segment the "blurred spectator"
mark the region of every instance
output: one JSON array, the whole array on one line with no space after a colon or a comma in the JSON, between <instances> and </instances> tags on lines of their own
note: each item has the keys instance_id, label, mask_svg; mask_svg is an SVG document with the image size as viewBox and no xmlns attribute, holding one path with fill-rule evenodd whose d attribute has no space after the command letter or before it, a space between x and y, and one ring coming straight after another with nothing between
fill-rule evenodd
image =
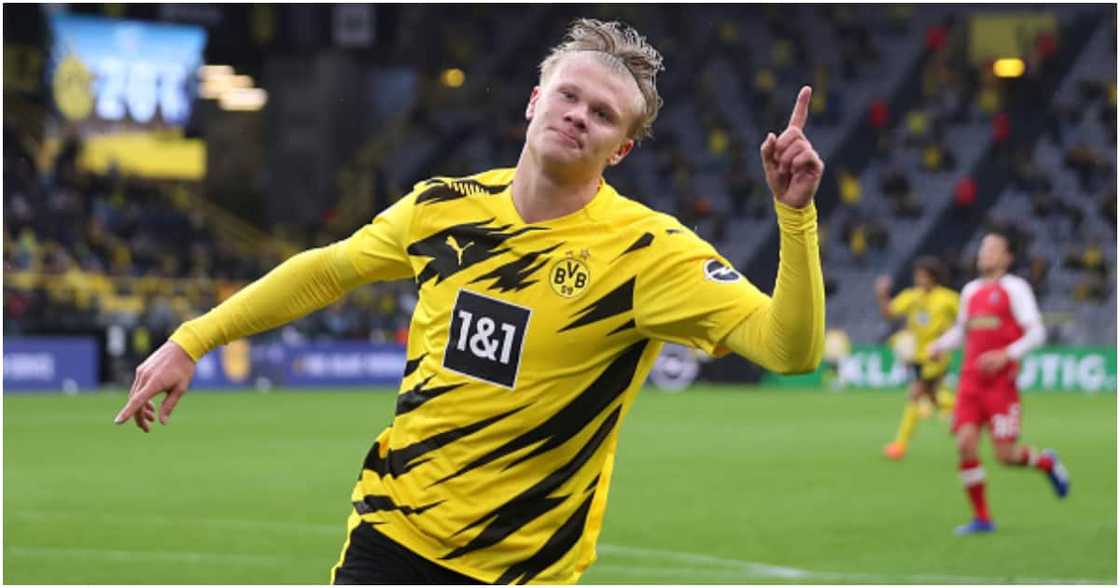
<instances>
[{"instance_id":1,"label":"blurred spectator","mask_svg":"<svg viewBox=\"0 0 1120 588\"><path fill-rule=\"evenodd\" d=\"M748 216L755 218L764 218L769 214L772 207L770 202L771 198L766 187L752 178L748 172L749 168L744 150L740 147L735 147L732 152L732 159L724 178L735 217Z\"/></svg>"},{"instance_id":2,"label":"blurred spectator","mask_svg":"<svg viewBox=\"0 0 1120 588\"><path fill-rule=\"evenodd\" d=\"M1015 154L1015 163L1012 169L1012 179L1014 187L1018 190L1026 192L1041 190L1049 191L1053 189L1052 182L1048 174L1043 171L1035 161L1029 150L1021 149Z\"/></svg>"},{"instance_id":3,"label":"blurred spectator","mask_svg":"<svg viewBox=\"0 0 1120 588\"><path fill-rule=\"evenodd\" d=\"M1033 192L1031 196L1032 212L1037 216L1041 218L1045 218L1051 215L1054 211L1056 207L1055 199L1051 191L1040 189Z\"/></svg>"},{"instance_id":4,"label":"blurred spectator","mask_svg":"<svg viewBox=\"0 0 1120 588\"><path fill-rule=\"evenodd\" d=\"M1108 270L1105 260L1103 248L1099 238L1094 237L1082 245L1076 246L1068 252L1065 258L1065 266L1100 274L1106 274Z\"/></svg>"},{"instance_id":5,"label":"blurred spectator","mask_svg":"<svg viewBox=\"0 0 1120 588\"><path fill-rule=\"evenodd\" d=\"M1076 173L1081 190L1085 192L1094 192L1101 175L1107 174L1109 167L1103 158L1091 147L1083 142L1074 145L1066 152L1065 165Z\"/></svg>"},{"instance_id":6,"label":"blurred spectator","mask_svg":"<svg viewBox=\"0 0 1120 588\"><path fill-rule=\"evenodd\" d=\"M862 263L867 252L868 246L867 229L865 225L861 223L851 226L847 233L846 238L852 258L858 263Z\"/></svg>"},{"instance_id":7,"label":"blurred spectator","mask_svg":"<svg viewBox=\"0 0 1120 588\"><path fill-rule=\"evenodd\" d=\"M707 147L710 154L714 156L721 157L728 154L730 143L730 136L726 128L721 123L717 123L708 131L707 143Z\"/></svg>"},{"instance_id":8,"label":"blurred spectator","mask_svg":"<svg viewBox=\"0 0 1120 588\"><path fill-rule=\"evenodd\" d=\"M1011 119L1006 112L999 112L993 118L991 124L991 137L996 155L1000 163L1005 166L1011 164L1011 147L1012 127Z\"/></svg>"},{"instance_id":9,"label":"blurred spectator","mask_svg":"<svg viewBox=\"0 0 1120 588\"><path fill-rule=\"evenodd\" d=\"M1103 126L1109 138L1109 143L1113 145L1117 144L1117 119L1116 115L1117 97L1117 91L1115 79L1107 83L1106 94L1106 101L1100 112L1099 119Z\"/></svg>"},{"instance_id":10,"label":"blurred spectator","mask_svg":"<svg viewBox=\"0 0 1120 588\"><path fill-rule=\"evenodd\" d=\"M847 244L852 258L858 265L866 263L868 254L873 250L880 252L886 249L889 239L886 227L882 222L875 218L864 218L857 216L849 219L845 224L842 231L842 237Z\"/></svg>"},{"instance_id":11,"label":"blurred spectator","mask_svg":"<svg viewBox=\"0 0 1120 588\"><path fill-rule=\"evenodd\" d=\"M1049 262L1046 257L1039 255L1035 255L1030 258L1027 271L1027 279L1031 285L1036 295L1040 298L1046 296L1048 288L1047 279L1049 271Z\"/></svg>"},{"instance_id":12,"label":"blurred spectator","mask_svg":"<svg viewBox=\"0 0 1120 588\"><path fill-rule=\"evenodd\" d=\"M959 212L970 213L976 204L977 196L977 186L975 180L970 176L964 176L956 184L953 191L953 203Z\"/></svg>"},{"instance_id":13,"label":"blurred spectator","mask_svg":"<svg viewBox=\"0 0 1120 588\"><path fill-rule=\"evenodd\" d=\"M830 82L831 74L829 68L823 64L819 64L814 68L813 93L810 104L810 111L812 119L822 126L830 126L835 124L839 121L842 109L840 92L831 88Z\"/></svg>"},{"instance_id":14,"label":"blurred spectator","mask_svg":"<svg viewBox=\"0 0 1120 588\"><path fill-rule=\"evenodd\" d=\"M869 123L874 129L882 131L886 129L890 121L890 116L888 104L885 100L880 98L872 101L869 111Z\"/></svg>"},{"instance_id":15,"label":"blurred spectator","mask_svg":"<svg viewBox=\"0 0 1120 588\"><path fill-rule=\"evenodd\" d=\"M927 28L925 36L925 44L926 50L935 53L941 52L947 47L948 41L948 28L940 23Z\"/></svg>"},{"instance_id":16,"label":"blurred spectator","mask_svg":"<svg viewBox=\"0 0 1120 588\"><path fill-rule=\"evenodd\" d=\"M891 33L898 34L905 34L910 28L910 24L913 20L914 6L905 4L892 4L886 9L888 29Z\"/></svg>"},{"instance_id":17,"label":"blurred spectator","mask_svg":"<svg viewBox=\"0 0 1120 588\"><path fill-rule=\"evenodd\" d=\"M1002 110L1003 106L1003 99L1000 91L998 79L994 77L990 63L980 69L980 86L979 93L977 97L977 104L982 114L986 116L993 116Z\"/></svg>"},{"instance_id":18,"label":"blurred spectator","mask_svg":"<svg viewBox=\"0 0 1120 588\"><path fill-rule=\"evenodd\" d=\"M1117 201L1117 194L1115 190L1105 194L1101 199L1099 209L1103 217L1110 222L1114 230L1116 229L1117 219L1117 211L1116 207Z\"/></svg>"},{"instance_id":19,"label":"blurred spectator","mask_svg":"<svg viewBox=\"0 0 1120 588\"><path fill-rule=\"evenodd\" d=\"M997 146L1001 146L1007 143L1011 136L1011 121L1009 116L1004 112L1000 112L994 116L991 124L992 134L991 133L992 140Z\"/></svg>"},{"instance_id":20,"label":"blurred spectator","mask_svg":"<svg viewBox=\"0 0 1120 588\"><path fill-rule=\"evenodd\" d=\"M777 84L777 79L773 70L768 67L762 67L755 72L752 83L752 96L751 107L760 126L767 127L770 119L777 113L774 102L774 94Z\"/></svg>"},{"instance_id":21,"label":"blurred spectator","mask_svg":"<svg viewBox=\"0 0 1120 588\"><path fill-rule=\"evenodd\" d=\"M906 114L905 121L906 135L904 144L908 146L915 146L925 142L930 132L930 118L928 113L923 109L913 109Z\"/></svg>"},{"instance_id":22,"label":"blurred spectator","mask_svg":"<svg viewBox=\"0 0 1120 588\"><path fill-rule=\"evenodd\" d=\"M1035 40L1034 50L1036 59L1039 66L1045 66L1056 55L1058 48L1058 43L1055 34L1051 31L1044 31L1039 32Z\"/></svg>"},{"instance_id":23,"label":"blurred spectator","mask_svg":"<svg viewBox=\"0 0 1120 588\"><path fill-rule=\"evenodd\" d=\"M787 38L777 38L771 48L771 62L780 74L784 74L790 70L796 63L794 44Z\"/></svg>"},{"instance_id":24,"label":"blurred spectator","mask_svg":"<svg viewBox=\"0 0 1120 588\"><path fill-rule=\"evenodd\" d=\"M922 168L927 171L932 172L950 171L956 168L956 160L951 151L948 150L943 143L937 142L930 142L923 147L922 152Z\"/></svg>"},{"instance_id":25,"label":"blurred spectator","mask_svg":"<svg viewBox=\"0 0 1120 588\"><path fill-rule=\"evenodd\" d=\"M859 69L861 65L874 65L878 63L880 58L879 52L873 40L867 21L855 13L855 7L846 5L831 5L826 13L831 19L840 42L840 53L843 74L846 79L853 79L859 75Z\"/></svg>"},{"instance_id":26,"label":"blurred spectator","mask_svg":"<svg viewBox=\"0 0 1120 588\"><path fill-rule=\"evenodd\" d=\"M862 186L859 178L851 173L847 168L842 168L838 174L839 190L841 202L847 206L852 207L858 206L862 199Z\"/></svg>"},{"instance_id":27,"label":"blurred spectator","mask_svg":"<svg viewBox=\"0 0 1120 588\"><path fill-rule=\"evenodd\" d=\"M881 155L885 154L888 150L887 141L887 130L890 124L890 113L888 104L884 99L878 98L871 103L868 115L868 122L872 128L875 134L876 146L877 153Z\"/></svg>"},{"instance_id":28,"label":"blurred spectator","mask_svg":"<svg viewBox=\"0 0 1120 588\"><path fill-rule=\"evenodd\" d=\"M1081 277L1074 287L1073 294L1074 301L1081 302L1090 301L1099 303L1104 301L1108 297L1110 285L1104 275L1092 273Z\"/></svg>"},{"instance_id":29,"label":"blurred spectator","mask_svg":"<svg viewBox=\"0 0 1120 588\"><path fill-rule=\"evenodd\" d=\"M741 57L743 50L743 45L742 40L737 23L732 20L726 19L721 19L717 28L718 49L724 58L733 60Z\"/></svg>"},{"instance_id":30,"label":"blurred spectator","mask_svg":"<svg viewBox=\"0 0 1120 588\"><path fill-rule=\"evenodd\" d=\"M916 218L920 216L922 211L922 205L918 198L913 194L910 181L904 171L896 165L885 171L880 187L882 191L891 201L895 215L910 218Z\"/></svg>"}]
</instances>

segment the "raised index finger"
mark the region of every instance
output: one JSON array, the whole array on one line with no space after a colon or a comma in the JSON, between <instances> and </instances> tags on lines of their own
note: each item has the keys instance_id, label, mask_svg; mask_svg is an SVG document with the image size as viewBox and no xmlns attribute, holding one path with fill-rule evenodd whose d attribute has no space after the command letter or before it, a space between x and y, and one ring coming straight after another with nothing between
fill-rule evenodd
<instances>
[{"instance_id":1,"label":"raised index finger","mask_svg":"<svg viewBox=\"0 0 1120 588\"><path fill-rule=\"evenodd\" d=\"M812 88L806 85L802 87L799 93L789 121L789 127L804 129L807 119L809 106L812 94Z\"/></svg>"}]
</instances>

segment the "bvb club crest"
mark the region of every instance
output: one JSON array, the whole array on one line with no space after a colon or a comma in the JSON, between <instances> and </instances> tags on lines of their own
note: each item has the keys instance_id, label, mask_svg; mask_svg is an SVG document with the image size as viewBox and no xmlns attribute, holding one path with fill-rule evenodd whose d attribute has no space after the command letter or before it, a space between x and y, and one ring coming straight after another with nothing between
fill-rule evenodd
<instances>
[{"instance_id":1,"label":"bvb club crest","mask_svg":"<svg viewBox=\"0 0 1120 588\"><path fill-rule=\"evenodd\" d=\"M590 256L585 249L582 254L578 257L571 252L564 258L554 264L550 271L549 282L556 293L565 298L574 298L584 294L590 282L590 272L585 260Z\"/></svg>"}]
</instances>

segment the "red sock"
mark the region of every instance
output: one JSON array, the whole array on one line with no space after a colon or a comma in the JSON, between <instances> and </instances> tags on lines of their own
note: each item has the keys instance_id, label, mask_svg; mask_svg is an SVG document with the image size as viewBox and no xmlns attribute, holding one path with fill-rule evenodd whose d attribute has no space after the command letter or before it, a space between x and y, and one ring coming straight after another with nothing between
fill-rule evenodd
<instances>
[{"instance_id":1,"label":"red sock","mask_svg":"<svg viewBox=\"0 0 1120 588\"><path fill-rule=\"evenodd\" d=\"M1044 454L1032 449L1028 449L1028 458L1027 463L1035 468L1048 473L1052 470L1054 464L1052 457L1048 454Z\"/></svg>"},{"instance_id":2,"label":"red sock","mask_svg":"<svg viewBox=\"0 0 1120 588\"><path fill-rule=\"evenodd\" d=\"M976 519L984 521L990 521L988 509L984 494L985 482L984 471L978 459L962 460L959 466L959 474L973 508L974 514Z\"/></svg>"}]
</instances>

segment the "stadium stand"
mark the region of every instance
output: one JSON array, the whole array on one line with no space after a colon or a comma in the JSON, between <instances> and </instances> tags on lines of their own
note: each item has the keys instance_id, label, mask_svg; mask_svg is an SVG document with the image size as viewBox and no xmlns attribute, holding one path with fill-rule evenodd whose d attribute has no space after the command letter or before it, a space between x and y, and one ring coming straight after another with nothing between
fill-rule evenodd
<instances>
[{"instance_id":1,"label":"stadium stand","mask_svg":"<svg viewBox=\"0 0 1120 588\"><path fill-rule=\"evenodd\" d=\"M524 133L523 108L545 50L575 15L628 20L664 50L667 69L659 82L666 104L652 137L607 177L620 191L674 215L709 239L765 290L772 285L777 237L755 149L767 132L784 124L785 106L803 82L815 86L810 123L814 142L829 168L818 196L830 327L844 329L854 342L882 341L888 333L870 296L870 283L882 272L908 283L907 269L914 256L931 253L945 257L957 288L971 276L971 260L984 227L1012 224L1026 241L1019 270L1034 282L1056 341L1073 344L1111 344L1116 338L1116 47L1115 6L1031 6L1031 13L1054 15L1058 30L1037 34L1024 78L1001 80L968 60L968 5L752 7L721 5L640 10L634 6L535 5L515 13L498 6L448 5L386 9L386 34L376 58L357 57L359 65L382 70L379 79L395 102L380 105L377 127L335 164L331 194L322 215L304 215L303 224L233 213L205 194L205 184L90 173L77 164L83 140L71 133L54 159L44 162L38 133L17 118L18 108L4 110L4 333L11 334L88 333L103 339L114 325L133 333L120 365L156 346L179 321L205 310L294 251L343 238L430 172L452 176L515 163ZM402 282L361 289L345 302L269 336L291 339L340 338L392 341L404 336L416 288ZM270 72L269 52L246 56L250 68ZM778 18L783 10L796 10L797 19ZM448 82L451 67L466 79ZM291 170L272 170L281 183Z\"/></svg>"}]
</instances>

